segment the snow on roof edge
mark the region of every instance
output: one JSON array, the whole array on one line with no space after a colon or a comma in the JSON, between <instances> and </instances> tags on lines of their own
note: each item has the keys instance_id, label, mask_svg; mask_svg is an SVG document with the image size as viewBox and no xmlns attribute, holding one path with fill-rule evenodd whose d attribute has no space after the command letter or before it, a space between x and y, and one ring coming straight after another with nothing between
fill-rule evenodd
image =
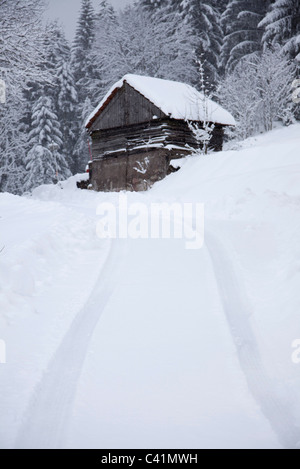
<instances>
[{"instance_id":1,"label":"snow on roof edge","mask_svg":"<svg viewBox=\"0 0 300 469\"><path fill-rule=\"evenodd\" d=\"M121 88L125 82L126 82L150 101L167 115L174 119L183 120L198 121L205 120L202 113L204 112L201 108L204 99L203 95L191 86L183 83L162 79L131 74L127 74L122 79L115 83L87 119L84 127L89 129L100 113L102 109L113 96L117 90ZM207 120L222 125L235 126L236 122L231 114L214 101L207 99L205 103L207 116Z\"/></svg>"}]
</instances>

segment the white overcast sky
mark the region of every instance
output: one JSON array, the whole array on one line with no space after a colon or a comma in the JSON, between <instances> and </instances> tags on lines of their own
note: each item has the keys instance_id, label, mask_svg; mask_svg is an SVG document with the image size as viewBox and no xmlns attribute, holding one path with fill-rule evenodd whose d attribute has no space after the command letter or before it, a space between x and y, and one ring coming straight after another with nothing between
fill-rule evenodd
<instances>
[{"instance_id":1,"label":"white overcast sky","mask_svg":"<svg viewBox=\"0 0 300 469\"><path fill-rule=\"evenodd\" d=\"M49 0L49 6L46 13L46 17L50 19L54 19L58 18L65 27L66 37L71 40L73 39L79 12L81 3L81 0ZM134 0L109 0L112 5L116 8L121 8ZM93 0L94 6L97 7L100 3L101 0Z\"/></svg>"}]
</instances>

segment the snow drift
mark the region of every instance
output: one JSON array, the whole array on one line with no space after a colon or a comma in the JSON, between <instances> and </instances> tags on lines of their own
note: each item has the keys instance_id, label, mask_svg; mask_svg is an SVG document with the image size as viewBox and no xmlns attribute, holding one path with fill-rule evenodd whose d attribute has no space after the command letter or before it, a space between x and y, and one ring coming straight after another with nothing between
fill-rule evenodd
<instances>
[{"instance_id":1,"label":"snow drift","mask_svg":"<svg viewBox=\"0 0 300 469\"><path fill-rule=\"evenodd\" d=\"M43 186L35 190L32 197L18 197L0 194L0 247L5 246L0 258L0 339L6 342L7 364L0 364L1 398L0 446L4 448L20 447L49 448L297 448L300 440L299 366L292 359L294 340L300 339L299 310L300 253L299 248L300 210L300 165L299 161L300 125L294 125L248 140L239 150L186 159L180 171L154 186L148 193L128 194L128 202L203 202L205 206L205 246L200 251L186 251L181 240L99 240L96 235L96 208L100 202L118 203L118 194L105 194L76 190L76 177L56 186Z\"/></svg>"}]
</instances>

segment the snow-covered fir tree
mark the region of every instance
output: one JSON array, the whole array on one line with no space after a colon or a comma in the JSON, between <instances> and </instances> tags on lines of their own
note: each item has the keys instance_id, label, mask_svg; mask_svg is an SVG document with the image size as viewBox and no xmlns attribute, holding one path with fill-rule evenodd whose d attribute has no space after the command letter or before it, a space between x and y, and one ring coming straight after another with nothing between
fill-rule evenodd
<instances>
[{"instance_id":1,"label":"snow-covered fir tree","mask_svg":"<svg viewBox=\"0 0 300 469\"><path fill-rule=\"evenodd\" d=\"M153 12L154 11L158 8L160 8L167 5L169 1L170 0L140 0L140 4L149 11Z\"/></svg>"},{"instance_id":2,"label":"snow-covered fir tree","mask_svg":"<svg viewBox=\"0 0 300 469\"><path fill-rule=\"evenodd\" d=\"M29 151L26 156L25 162L26 174L24 186L24 191L30 191L39 186L43 184L51 184L55 182L56 176L56 172L55 165L53 165L53 155L49 149L39 144L35 144Z\"/></svg>"},{"instance_id":3,"label":"snow-covered fir tree","mask_svg":"<svg viewBox=\"0 0 300 469\"><path fill-rule=\"evenodd\" d=\"M78 104L72 120L75 124L71 130L74 135L74 140L72 146L72 161L71 166L73 174L83 170L87 161L85 150L81 153L81 149L85 149L86 145L86 137L85 130L83 126L83 116L86 108L85 104L86 100L90 103L93 102L92 107L96 105L98 96L101 95L101 86L99 78L99 68L101 68L97 63L93 51L95 31L96 14L91 0L81 0L81 6L74 40L72 45L71 56L71 68L74 78Z\"/></svg>"},{"instance_id":4,"label":"snow-covered fir tree","mask_svg":"<svg viewBox=\"0 0 300 469\"><path fill-rule=\"evenodd\" d=\"M230 0L218 0L218 8L221 15L224 13L228 5L229 1Z\"/></svg>"},{"instance_id":5,"label":"snow-covered fir tree","mask_svg":"<svg viewBox=\"0 0 300 469\"><path fill-rule=\"evenodd\" d=\"M70 63L62 61L57 70L55 80L57 91L56 109L62 135L62 152L64 155L72 172L76 172L76 165L74 159L74 147L78 137L78 125L75 116L77 115L78 103L78 98L75 84L75 80L71 68Z\"/></svg>"},{"instance_id":6,"label":"snow-covered fir tree","mask_svg":"<svg viewBox=\"0 0 300 469\"><path fill-rule=\"evenodd\" d=\"M221 14L217 0L207 0L199 2L199 0L182 0L181 5L181 15L192 27L193 32L197 40L196 54L198 62L200 59L203 64L204 72L210 83L216 83L218 78L219 64L219 58L221 49L223 34L222 29L220 24Z\"/></svg>"},{"instance_id":7,"label":"snow-covered fir tree","mask_svg":"<svg viewBox=\"0 0 300 469\"><path fill-rule=\"evenodd\" d=\"M41 96L33 108L32 115L32 129L29 135L30 140L29 145L30 149L27 154L25 160L26 171L25 186L25 190L30 190L41 184L57 182L70 176L70 171L67 163L62 151L62 136L56 114L53 110L53 105L50 98L45 96Z\"/></svg>"},{"instance_id":8,"label":"snow-covered fir tree","mask_svg":"<svg viewBox=\"0 0 300 469\"><path fill-rule=\"evenodd\" d=\"M96 15L95 19L96 25L94 26L98 29L116 23L117 15L115 10L111 4L106 0L101 0L98 10L96 11Z\"/></svg>"},{"instance_id":9,"label":"snow-covered fir tree","mask_svg":"<svg viewBox=\"0 0 300 469\"><path fill-rule=\"evenodd\" d=\"M47 64L47 69L52 71L52 82L49 87L44 86L44 93L52 98L53 108L57 116L60 126L63 141L62 152L67 160L72 172L75 168L73 155L74 147L78 137L78 121L76 118L77 114L78 98L77 89L73 69L71 65L71 49L69 44L61 27L56 21L49 25L49 31L48 36L50 44ZM51 47L52 42L56 44Z\"/></svg>"},{"instance_id":10,"label":"snow-covered fir tree","mask_svg":"<svg viewBox=\"0 0 300 469\"><path fill-rule=\"evenodd\" d=\"M11 192L15 194L21 194L23 190L24 178L25 171L24 162L27 144L27 134L23 131L20 116L22 109L20 102L25 104L21 97L19 104L21 110L17 108L14 97L9 94L6 104L0 104L0 192Z\"/></svg>"},{"instance_id":11,"label":"snow-covered fir tree","mask_svg":"<svg viewBox=\"0 0 300 469\"><path fill-rule=\"evenodd\" d=\"M28 142L28 128L25 124L26 118L26 110L30 108L25 92L30 96L31 90L27 83L31 82L35 86L49 79L48 71L41 71L40 65L44 58L42 17L45 5L43 0L19 0L15 2L0 0L0 78L5 80L7 93L7 104L0 104L0 191L8 191L19 194L23 189L24 169L24 160Z\"/></svg>"},{"instance_id":12,"label":"snow-covered fir tree","mask_svg":"<svg viewBox=\"0 0 300 469\"><path fill-rule=\"evenodd\" d=\"M92 74L90 74L87 80L87 85L90 91L89 96L93 98L91 100L95 106L99 102L107 91L107 87L109 86L109 82L106 78L107 74L103 72L106 65L105 60L106 55L105 50L111 39L114 35L114 32L118 27L117 15L114 9L107 0L102 0L99 5L95 18L95 40L97 43L93 44L91 52L91 60L94 65ZM116 51L111 50L112 55L116 53ZM112 73L116 76L116 69Z\"/></svg>"},{"instance_id":13,"label":"snow-covered fir tree","mask_svg":"<svg viewBox=\"0 0 300 469\"><path fill-rule=\"evenodd\" d=\"M57 91L55 88L54 78L58 67L61 62L68 62L70 59L70 46L66 38L61 25L55 20L47 23L40 32L40 39L41 54L38 61L38 71L31 81L29 74L29 80L26 80L26 89L25 96L27 100L33 103L43 94L50 96L55 100L57 95ZM25 77L27 78L27 73Z\"/></svg>"},{"instance_id":14,"label":"snow-covered fir tree","mask_svg":"<svg viewBox=\"0 0 300 469\"><path fill-rule=\"evenodd\" d=\"M261 50L261 43L263 31L259 24L267 12L271 0L229 0L227 7L223 13L221 21L225 36L222 48L221 59L222 67L226 70L232 70L242 58Z\"/></svg>"},{"instance_id":15,"label":"snow-covered fir tree","mask_svg":"<svg viewBox=\"0 0 300 469\"><path fill-rule=\"evenodd\" d=\"M190 27L190 33L196 38L195 49L195 55L197 61L201 60L207 77L211 84L216 82L218 77L219 61L220 50L222 44L223 32L220 23L222 8L219 1L215 0L207 0L199 2L199 0L141 0L142 6L152 13L160 11L158 10L171 12L177 16L177 22L183 22ZM199 79L194 84L200 86Z\"/></svg>"},{"instance_id":16,"label":"snow-covered fir tree","mask_svg":"<svg viewBox=\"0 0 300 469\"><path fill-rule=\"evenodd\" d=\"M80 13L79 17L74 41L72 47L72 68L75 79L79 101L83 103L87 96L91 96L91 92L87 84L93 75L94 65L91 56L91 51L94 40L95 30L95 12L91 0L82 0Z\"/></svg>"},{"instance_id":17,"label":"snow-covered fir tree","mask_svg":"<svg viewBox=\"0 0 300 469\"><path fill-rule=\"evenodd\" d=\"M291 58L295 58L298 62L300 68L300 4L299 0L277 0L271 6L270 10L262 21L260 22L259 27L265 29L263 37L263 44L267 47L271 44L279 44L283 47L283 51L289 54Z\"/></svg>"},{"instance_id":18,"label":"snow-covered fir tree","mask_svg":"<svg viewBox=\"0 0 300 469\"><path fill-rule=\"evenodd\" d=\"M32 115L32 129L29 135L30 139L30 143L35 143L45 147L47 147L54 142L58 147L60 149L62 145L62 135L60 131L57 116L53 110L53 104L50 98L45 96L41 96L37 101L33 108Z\"/></svg>"},{"instance_id":19,"label":"snow-covered fir tree","mask_svg":"<svg viewBox=\"0 0 300 469\"><path fill-rule=\"evenodd\" d=\"M66 38L62 28L56 20L51 22L47 23L44 34L44 50L45 58L41 63L41 67L50 72L51 76L51 80L44 83L41 91L46 95L51 97L54 103L56 104L58 91L57 88L57 84L55 79L57 70L62 63L68 63L71 58L71 53L70 46ZM57 107L55 111L58 111Z\"/></svg>"},{"instance_id":20,"label":"snow-covered fir tree","mask_svg":"<svg viewBox=\"0 0 300 469\"><path fill-rule=\"evenodd\" d=\"M46 53L46 59L44 65L48 68L55 68L57 62L62 60L67 61L70 59L70 47L69 43L66 39L65 33L62 27L57 20L49 22L46 25L44 37L44 46Z\"/></svg>"},{"instance_id":21,"label":"snow-covered fir tree","mask_svg":"<svg viewBox=\"0 0 300 469\"><path fill-rule=\"evenodd\" d=\"M92 112L94 107L91 103L90 99L86 98L84 102L82 107L79 107L77 112L80 112L79 129L80 129L76 143L74 149L74 163L76 168L76 172L84 172L87 165L91 158L89 142L89 138L85 128L85 124L88 117Z\"/></svg>"},{"instance_id":22,"label":"snow-covered fir tree","mask_svg":"<svg viewBox=\"0 0 300 469\"><path fill-rule=\"evenodd\" d=\"M40 69L48 72L50 78L39 84L29 83L28 89L25 93L27 101L27 116L24 122L26 127L34 132L35 128L32 129L32 115L33 109L41 96L46 96L51 99L51 110L57 117L62 135L62 145L60 152L67 161L70 168L72 167L73 159L73 149L77 138L76 115L77 96L74 78L70 68L71 49L62 28L56 20L48 23L45 28L43 41L44 47L44 58L40 64Z\"/></svg>"}]
</instances>

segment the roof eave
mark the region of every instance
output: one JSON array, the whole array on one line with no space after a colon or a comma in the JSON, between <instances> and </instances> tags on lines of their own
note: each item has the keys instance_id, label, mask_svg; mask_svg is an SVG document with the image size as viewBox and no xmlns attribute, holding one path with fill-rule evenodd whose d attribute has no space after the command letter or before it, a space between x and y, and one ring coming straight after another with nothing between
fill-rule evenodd
<instances>
[{"instance_id":1,"label":"roof eave","mask_svg":"<svg viewBox=\"0 0 300 469\"><path fill-rule=\"evenodd\" d=\"M89 121L86 125L86 129L88 129L89 130L93 124L97 119L101 113L109 103L114 97L119 90L121 88L117 87L116 87L107 98L103 104ZM124 82L122 86L123 88L124 84Z\"/></svg>"},{"instance_id":2,"label":"roof eave","mask_svg":"<svg viewBox=\"0 0 300 469\"><path fill-rule=\"evenodd\" d=\"M132 88L137 92L143 96L143 97L154 105L158 107L157 104L156 104L139 91L137 90L124 79L122 85L123 86L116 86L112 91L105 101L104 101L102 105L93 116L86 125L86 129L89 130L97 119L101 113L107 106L117 93L118 91L124 87L125 83ZM237 124L230 124L226 123L210 122L216 125L224 126L229 127L233 127ZM183 119L185 118L180 119L172 117L172 115L169 115L165 114L164 110L159 107L159 108L165 115L165 116L170 118L170 119L187 121L190 119ZM203 122L200 120L196 121L194 122Z\"/></svg>"}]
</instances>

